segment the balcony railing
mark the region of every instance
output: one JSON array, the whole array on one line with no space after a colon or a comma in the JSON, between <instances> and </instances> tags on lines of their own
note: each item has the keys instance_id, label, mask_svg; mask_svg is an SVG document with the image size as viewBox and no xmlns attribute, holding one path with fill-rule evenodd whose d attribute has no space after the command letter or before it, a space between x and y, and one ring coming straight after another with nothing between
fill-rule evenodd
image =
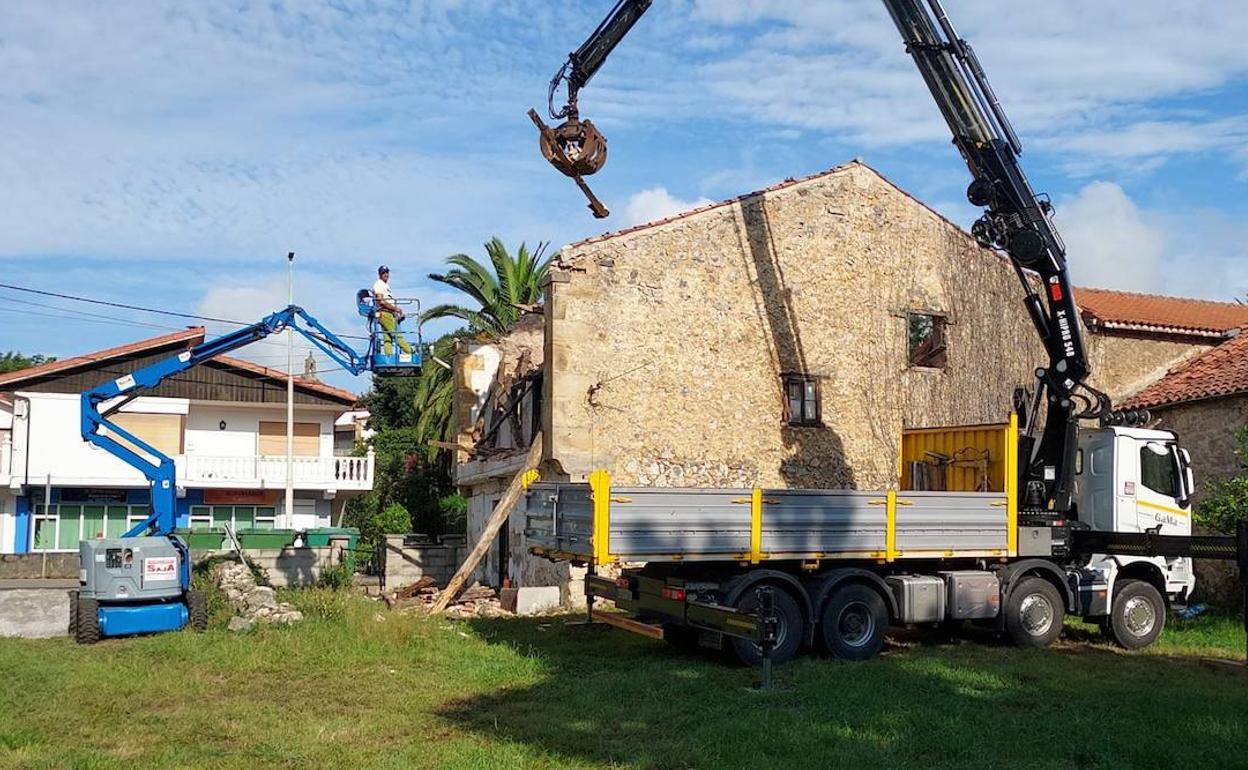
<instances>
[{"instance_id":1,"label":"balcony railing","mask_svg":"<svg viewBox=\"0 0 1248 770\"><path fill-rule=\"evenodd\" d=\"M282 456L220 456L188 455L179 459L179 475L184 483L218 485L222 486L262 484L266 487L282 487L286 480L286 458ZM371 450L367 456L293 457L293 479L296 486L331 489L348 489L367 490L373 488L374 456Z\"/></svg>"}]
</instances>

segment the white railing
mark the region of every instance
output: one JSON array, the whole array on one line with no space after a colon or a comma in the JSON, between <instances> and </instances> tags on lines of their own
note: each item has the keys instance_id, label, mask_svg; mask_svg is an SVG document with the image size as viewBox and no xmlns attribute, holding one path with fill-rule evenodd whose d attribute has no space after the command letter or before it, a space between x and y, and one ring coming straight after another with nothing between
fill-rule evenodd
<instances>
[{"instance_id":1,"label":"white railing","mask_svg":"<svg viewBox=\"0 0 1248 770\"><path fill-rule=\"evenodd\" d=\"M268 487L280 487L286 483L286 458L281 456L221 456L187 455L180 476L184 482L221 485L262 483ZM371 451L365 456L293 457L293 477L296 485L332 489L372 489L375 457Z\"/></svg>"}]
</instances>

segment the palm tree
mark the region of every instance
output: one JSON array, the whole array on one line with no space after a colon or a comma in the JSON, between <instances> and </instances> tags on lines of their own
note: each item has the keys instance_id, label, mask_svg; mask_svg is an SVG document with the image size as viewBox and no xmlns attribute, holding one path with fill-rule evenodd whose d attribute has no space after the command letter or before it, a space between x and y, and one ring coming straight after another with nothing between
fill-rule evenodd
<instances>
[{"instance_id":1,"label":"palm tree","mask_svg":"<svg viewBox=\"0 0 1248 770\"><path fill-rule=\"evenodd\" d=\"M490 261L490 268L465 254L454 254L446 260L455 267L443 274L429 274L431 280L456 288L475 300L478 309L448 303L426 309L421 315L421 323L436 318L456 317L466 321L472 330L493 335L503 335L520 315L522 306L540 302L543 282L548 274L551 256L543 256L547 243L540 243L533 253L522 242L514 259L499 238L493 237L483 245Z\"/></svg>"}]
</instances>

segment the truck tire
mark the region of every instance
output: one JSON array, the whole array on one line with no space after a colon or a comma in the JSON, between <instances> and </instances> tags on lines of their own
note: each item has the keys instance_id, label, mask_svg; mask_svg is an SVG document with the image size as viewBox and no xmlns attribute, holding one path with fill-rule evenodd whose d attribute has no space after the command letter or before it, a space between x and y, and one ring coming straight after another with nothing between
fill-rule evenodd
<instances>
[{"instance_id":1,"label":"truck tire","mask_svg":"<svg viewBox=\"0 0 1248 770\"><path fill-rule=\"evenodd\" d=\"M1041 647L1048 646L1060 636L1065 618L1065 606L1061 595L1055 587L1045 579L1033 575L1023 578L1011 591L1005 605L1005 627L1008 636L1013 643L1020 646Z\"/></svg>"},{"instance_id":2,"label":"truck tire","mask_svg":"<svg viewBox=\"0 0 1248 770\"><path fill-rule=\"evenodd\" d=\"M82 644L93 644L99 641L100 637L99 619L98 614L99 604L96 599L78 597L76 603L75 632L74 636L77 643Z\"/></svg>"},{"instance_id":3,"label":"truck tire","mask_svg":"<svg viewBox=\"0 0 1248 770\"><path fill-rule=\"evenodd\" d=\"M72 637L76 637L77 630L78 602L79 593L76 589L68 592L69 602L69 611L68 634Z\"/></svg>"},{"instance_id":4,"label":"truck tire","mask_svg":"<svg viewBox=\"0 0 1248 770\"><path fill-rule=\"evenodd\" d=\"M797 653L802 641L804 621L802 612L797 602L789 592L779 587L773 587L774 605L777 617L777 643L771 654L772 663L781 663L792 659ZM763 654L759 644L739 638L730 638L728 647L737 661L748 666L755 666L761 664ZM736 609L745 612L753 612L758 609L759 603L755 591L751 589L745 591L736 604Z\"/></svg>"},{"instance_id":5,"label":"truck tire","mask_svg":"<svg viewBox=\"0 0 1248 770\"><path fill-rule=\"evenodd\" d=\"M207 598L203 592L193 589L187 591L186 596L189 617L188 624L195 632L202 632L207 630L208 623Z\"/></svg>"},{"instance_id":6,"label":"truck tire","mask_svg":"<svg viewBox=\"0 0 1248 770\"><path fill-rule=\"evenodd\" d=\"M1166 607L1165 600L1155 587L1146 581L1127 579L1119 581L1115 587L1111 613L1107 623L1109 635L1115 643L1126 649L1138 649L1152 644L1163 630L1166 619Z\"/></svg>"},{"instance_id":7,"label":"truck tire","mask_svg":"<svg viewBox=\"0 0 1248 770\"><path fill-rule=\"evenodd\" d=\"M820 621L820 633L824 648L833 657L846 660L864 660L875 656L883 646L889 622L889 612L884 600L877 591L863 584L846 584L837 589L825 604Z\"/></svg>"}]
</instances>

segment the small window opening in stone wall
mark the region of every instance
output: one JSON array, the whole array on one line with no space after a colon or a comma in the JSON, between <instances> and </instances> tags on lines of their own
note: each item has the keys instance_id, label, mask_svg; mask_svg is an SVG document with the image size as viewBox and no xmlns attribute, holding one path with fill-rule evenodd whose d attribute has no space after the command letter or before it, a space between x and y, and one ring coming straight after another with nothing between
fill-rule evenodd
<instances>
[{"instance_id":1,"label":"small window opening in stone wall","mask_svg":"<svg viewBox=\"0 0 1248 770\"><path fill-rule=\"evenodd\" d=\"M908 358L910 366L945 369L947 363L946 320L943 316L925 313L908 313L907 318L908 346Z\"/></svg>"},{"instance_id":2,"label":"small window opening in stone wall","mask_svg":"<svg viewBox=\"0 0 1248 770\"><path fill-rule=\"evenodd\" d=\"M822 424L820 382L817 377L805 374L787 373L782 376L785 397L784 402L784 421L795 426L817 426Z\"/></svg>"}]
</instances>

